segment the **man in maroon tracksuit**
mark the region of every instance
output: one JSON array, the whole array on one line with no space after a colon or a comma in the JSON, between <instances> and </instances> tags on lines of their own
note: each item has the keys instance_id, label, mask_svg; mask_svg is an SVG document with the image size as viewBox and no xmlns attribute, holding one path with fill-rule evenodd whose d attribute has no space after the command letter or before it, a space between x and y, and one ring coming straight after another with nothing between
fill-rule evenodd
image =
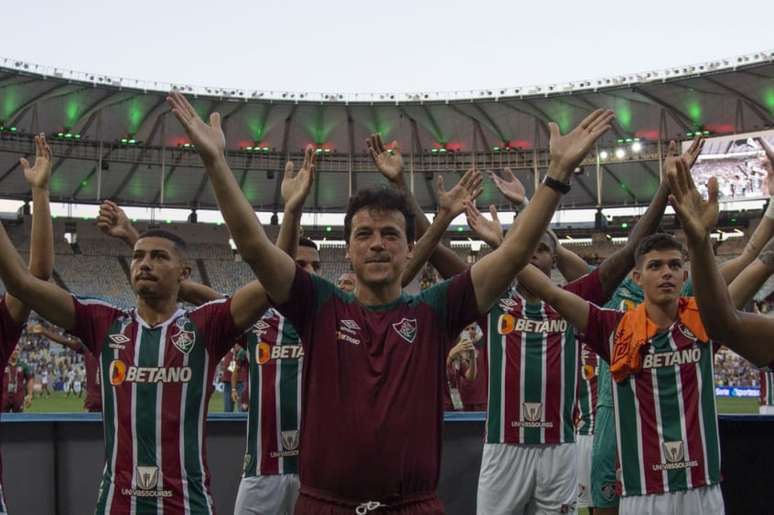
<instances>
[{"instance_id":1,"label":"man in maroon tracksuit","mask_svg":"<svg viewBox=\"0 0 774 515\"><path fill-rule=\"evenodd\" d=\"M471 170L452 191L440 189L438 213L423 239L414 246L415 220L405 196L390 189L361 190L350 199L345 220L347 254L357 278L355 291L347 295L329 282L303 270L270 241L241 190L225 158L225 140L217 112L206 125L183 95L173 92L167 101L201 156L222 213L244 261L249 264L278 310L294 325L303 343L304 359L300 447L304 456L300 464L301 491L295 513L336 515L377 511L403 514L444 512L435 492L440 470L442 422L442 389L447 351L462 329L486 311L530 259L563 194L569 190L569 177L596 140L610 127L612 112L596 111L567 136L561 136L556 125L551 124L551 163L546 180L500 247L463 273L413 296L402 292L401 279L411 256L435 248L449 224L479 192L480 178ZM367 146L376 161L400 160L400 152L388 152L375 135ZM316 155L310 146L305 154L304 168L316 166Z\"/></svg>"},{"instance_id":2,"label":"man in maroon tracksuit","mask_svg":"<svg viewBox=\"0 0 774 515\"><path fill-rule=\"evenodd\" d=\"M2 383L2 401L1 410L4 412L22 412L31 405L33 384L33 375L30 367L25 363L18 360L18 350L14 350L5 368Z\"/></svg>"}]
</instances>

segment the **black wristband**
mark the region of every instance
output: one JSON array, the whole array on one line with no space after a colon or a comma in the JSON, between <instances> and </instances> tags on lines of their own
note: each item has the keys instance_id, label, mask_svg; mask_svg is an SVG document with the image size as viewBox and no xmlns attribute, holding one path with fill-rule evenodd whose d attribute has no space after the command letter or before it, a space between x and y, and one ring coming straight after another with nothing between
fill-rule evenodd
<instances>
[{"instance_id":1,"label":"black wristband","mask_svg":"<svg viewBox=\"0 0 774 515\"><path fill-rule=\"evenodd\" d=\"M545 176L542 182L544 185L552 189L553 189L561 194L565 194L569 192L571 188L570 184L562 182L549 176Z\"/></svg>"}]
</instances>

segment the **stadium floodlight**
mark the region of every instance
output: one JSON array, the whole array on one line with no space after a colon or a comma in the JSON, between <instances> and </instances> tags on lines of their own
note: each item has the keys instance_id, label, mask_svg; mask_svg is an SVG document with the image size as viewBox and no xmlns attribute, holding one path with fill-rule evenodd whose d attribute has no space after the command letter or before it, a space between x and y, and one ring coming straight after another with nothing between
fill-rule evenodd
<instances>
[{"instance_id":1,"label":"stadium floodlight","mask_svg":"<svg viewBox=\"0 0 774 515\"><path fill-rule=\"evenodd\" d=\"M601 160L605 160L608 159L609 155L610 154L606 151L604 150L599 153L599 157Z\"/></svg>"},{"instance_id":2,"label":"stadium floodlight","mask_svg":"<svg viewBox=\"0 0 774 515\"><path fill-rule=\"evenodd\" d=\"M615 151L615 157L620 160L620 159L624 159L626 157L626 153L624 149L622 148L617 148Z\"/></svg>"},{"instance_id":3,"label":"stadium floodlight","mask_svg":"<svg viewBox=\"0 0 774 515\"><path fill-rule=\"evenodd\" d=\"M636 142L632 143L631 148L632 152L637 153L641 152L642 148L642 144L638 141L634 141Z\"/></svg>"}]
</instances>

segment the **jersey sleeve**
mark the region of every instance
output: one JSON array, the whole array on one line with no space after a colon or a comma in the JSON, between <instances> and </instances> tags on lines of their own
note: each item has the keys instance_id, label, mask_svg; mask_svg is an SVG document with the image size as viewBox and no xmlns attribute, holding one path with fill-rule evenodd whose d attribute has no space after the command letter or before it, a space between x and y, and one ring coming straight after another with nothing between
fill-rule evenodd
<instances>
[{"instance_id":1,"label":"jersey sleeve","mask_svg":"<svg viewBox=\"0 0 774 515\"><path fill-rule=\"evenodd\" d=\"M589 301L589 313L586 331L581 340L586 343L589 347L603 359L609 363L610 359L610 337L615 331L620 321L624 314L622 311L600 308Z\"/></svg>"},{"instance_id":2,"label":"jersey sleeve","mask_svg":"<svg viewBox=\"0 0 774 515\"><path fill-rule=\"evenodd\" d=\"M296 273L293 281L288 299L284 304L275 305L275 309L288 319L300 335L304 335L313 322L315 316L321 305L335 294L336 288L334 284L321 277L311 274L299 266L296 266Z\"/></svg>"},{"instance_id":3,"label":"jersey sleeve","mask_svg":"<svg viewBox=\"0 0 774 515\"><path fill-rule=\"evenodd\" d=\"M76 325L70 333L80 339L85 347L95 356L99 355L110 327L117 318L124 314L124 312L108 303L100 300L73 296Z\"/></svg>"},{"instance_id":4,"label":"jersey sleeve","mask_svg":"<svg viewBox=\"0 0 774 515\"><path fill-rule=\"evenodd\" d=\"M420 293L420 300L429 303L441 319L442 326L446 332L448 349L456 342L459 335L466 326L476 321L480 316L471 276L470 267L467 270Z\"/></svg>"},{"instance_id":5,"label":"jersey sleeve","mask_svg":"<svg viewBox=\"0 0 774 515\"><path fill-rule=\"evenodd\" d=\"M0 301L0 356L5 364L7 361L20 339L24 324L20 324L15 321L8 310L5 299L5 294Z\"/></svg>"},{"instance_id":6,"label":"jersey sleeve","mask_svg":"<svg viewBox=\"0 0 774 515\"><path fill-rule=\"evenodd\" d=\"M191 311L190 317L204 338L205 346L215 360L220 360L233 346L235 341L241 335L241 331L236 327L230 309L232 301L231 297L212 301L204 304Z\"/></svg>"},{"instance_id":7,"label":"jersey sleeve","mask_svg":"<svg viewBox=\"0 0 774 515\"><path fill-rule=\"evenodd\" d=\"M587 301L602 306L610 299L605 298L600 276L599 267L589 273L564 286L564 289L577 295Z\"/></svg>"}]
</instances>

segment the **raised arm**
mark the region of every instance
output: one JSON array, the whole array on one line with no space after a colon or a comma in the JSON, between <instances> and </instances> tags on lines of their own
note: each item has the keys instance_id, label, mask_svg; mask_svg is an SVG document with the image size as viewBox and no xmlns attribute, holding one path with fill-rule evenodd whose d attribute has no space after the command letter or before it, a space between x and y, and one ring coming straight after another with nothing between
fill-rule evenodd
<instances>
[{"instance_id":1,"label":"raised arm","mask_svg":"<svg viewBox=\"0 0 774 515\"><path fill-rule=\"evenodd\" d=\"M517 274L517 279L521 286L525 287L528 291L553 307L557 312L580 332L585 332L587 326L589 314L589 303L577 295L556 285L549 277L533 265L529 264Z\"/></svg>"},{"instance_id":2,"label":"raised arm","mask_svg":"<svg viewBox=\"0 0 774 515\"><path fill-rule=\"evenodd\" d=\"M211 114L209 126L203 122L188 101L179 92L172 92L168 98L172 111L185 130L201 157L211 182L222 214L228 226L242 257L250 266L274 302L281 303L287 302L296 271L296 266L294 260L270 241L255 213L241 191L225 158L225 137L221 128L220 114L216 113ZM309 167L314 174L316 156L309 146L306 151L304 167Z\"/></svg>"},{"instance_id":3,"label":"raised arm","mask_svg":"<svg viewBox=\"0 0 774 515\"><path fill-rule=\"evenodd\" d=\"M445 191L443 178L440 174L436 178L436 193L439 205L439 210L433 222L416 243L412 255L402 276L402 287L408 285L422 269L430 258L435 252L450 223L460 214L465 211L466 203L471 202L481 194L481 175L476 169L469 169L452 189Z\"/></svg>"},{"instance_id":4,"label":"raised arm","mask_svg":"<svg viewBox=\"0 0 774 515\"><path fill-rule=\"evenodd\" d=\"M23 157L20 161L25 178L31 189L33 204L33 209L29 264L29 270L35 277L48 281L52 273L54 261L53 238L53 230L50 209L48 183L50 178L52 166L52 153L45 139L45 135L42 133L34 138L36 154L34 165L30 166L29 162ZM7 307L12 318L20 324L26 320L29 314L29 308L18 299L6 294Z\"/></svg>"},{"instance_id":5,"label":"raised arm","mask_svg":"<svg viewBox=\"0 0 774 515\"><path fill-rule=\"evenodd\" d=\"M774 240L771 240L764 248L758 257L739 274L728 287L731 298L737 309L743 309L745 305L751 301L755 295L774 272Z\"/></svg>"},{"instance_id":6,"label":"raised arm","mask_svg":"<svg viewBox=\"0 0 774 515\"><path fill-rule=\"evenodd\" d=\"M276 245L290 256L295 257L299 241L301 217L303 212L303 207L313 184L314 173L312 160L305 160L304 165L298 172L294 172L294 163L287 162L281 185L281 194L284 204L284 214Z\"/></svg>"},{"instance_id":7,"label":"raised arm","mask_svg":"<svg viewBox=\"0 0 774 515\"><path fill-rule=\"evenodd\" d=\"M405 180L403 161L397 141L393 141L389 150L385 147L379 135L375 134L366 140L368 150L377 168L390 183L394 187L403 193L409 201L416 220L416 235L419 240L429 228L431 224L408 187ZM438 270L440 275L445 279L449 278L466 270L468 265L463 261L450 249L439 242L430 259L431 264ZM408 284L412 279L401 283Z\"/></svg>"},{"instance_id":8,"label":"raised arm","mask_svg":"<svg viewBox=\"0 0 774 515\"><path fill-rule=\"evenodd\" d=\"M526 194L526 190L521 182L513 173L510 168L503 168L502 177L493 172L488 173L497 188L507 200L509 200L517 212L523 210L528 205L529 201ZM585 275L589 272L589 266L580 256L560 245L557 237L553 231L549 229L548 232L554 239L556 243L556 265L558 269L567 282L571 282ZM490 211L494 210L494 206L490 206Z\"/></svg>"},{"instance_id":9,"label":"raised arm","mask_svg":"<svg viewBox=\"0 0 774 515\"><path fill-rule=\"evenodd\" d=\"M765 152L766 158L763 163L767 173L766 184L770 197L768 207L756 228L753 232L740 255L735 257L721 265L720 270L726 284L730 284L742 271L752 263L774 234L774 165L774 150L763 138L758 139Z\"/></svg>"},{"instance_id":10,"label":"raised arm","mask_svg":"<svg viewBox=\"0 0 774 515\"><path fill-rule=\"evenodd\" d=\"M702 320L709 335L713 340L721 342L756 365L761 366L774 362L774 319L759 315L744 313L735 309L724 279L720 273L713 255L710 234L718 219L718 182L713 176L708 183L709 199L705 201L694 185L690 172L681 159L668 158L666 169L672 194L670 198L685 231L690 257L694 288Z\"/></svg>"},{"instance_id":11,"label":"raised arm","mask_svg":"<svg viewBox=\"0 0 774 515\"><path fill-rule=\"evenodd\" d=\"M41 325L41 334L52 341L60 344L76 352L81 352L83 349L83 345L81 341L75 337L71 337L65 334L59 334Z\"/></svg>"},{"instance_id":12,"label":"raised arm","mask_svg":"<svg viewBox=\"0 0 774 515\"><path fill-rule=\"evenodd\" d=\"M550 147L551 161L546 179L550 185L540 184L533 199L511 228L500 247L473 265L471 272L479 310L482 314L487 312L498 295L503 292L517 274L529 261L541 236L546 229L559 203L561 196L559 184L567 184L574 168L580 163L598 138L608 130L613 119L612 111L597 110L586 118L580 125L567 135L562 136L557 125L553 123L549 125L551 134Z\"/></svg>"},{"instance_id":13,"label":"raised arm","mask_svg":"<svg viewBox=\"0 0 774 515\"><path fill-rule=\"evenodd\" d=\"M75 310L71 295L54 284L37 278L31 274L23 264L4 228L0 225L0 277L5 285L9 294L15 297L49 321L69 331L75 327Z\"/></svg>"}]
</instances>

